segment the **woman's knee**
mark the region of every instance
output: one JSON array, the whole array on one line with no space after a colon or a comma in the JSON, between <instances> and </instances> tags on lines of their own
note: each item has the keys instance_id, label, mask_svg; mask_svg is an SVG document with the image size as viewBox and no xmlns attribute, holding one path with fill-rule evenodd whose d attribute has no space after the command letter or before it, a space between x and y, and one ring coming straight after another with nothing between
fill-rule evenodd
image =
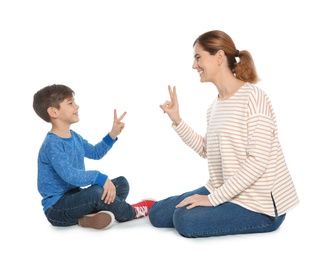
<instances>
[{"instance_id":1,"label":"woman's knee","mask_svg":"<svg viewBox=\"0 0 324 260\"><path fill-rule=\"evenodd\" d=\"M151 223L154 227L165 228L175 227L173 225L172 217L173 213L173 210L170 210L170 208L166 208L162 202L155 202L149 211L149 215L148 216Z\"/></svg>"},{"instance_id":2,"label":"woman's knee","mask_svg":"<svg viewBox=\"0 0 324 260\"><path fill-rule=\"evenodd\" d=\"M194 220L192 215L190 211L184 207L183 207L175 210L173 217L173 223L175 228L180 235L186 237L193 237L192 235L194 226L195 226L196 221Z\"/></svg>"},{"instance_id":3,"label":"woman's knee","mask_svg":"<svg viewBox=\"0 0 324 260\"><path fill-rule=\"evenodd\" d=\"M157 212L158 206L157 208L157 203L154 203L150 209L149 212L148 216L151 223L154 227L159 227L157 220Z\"/></svg>"}]
</instances>

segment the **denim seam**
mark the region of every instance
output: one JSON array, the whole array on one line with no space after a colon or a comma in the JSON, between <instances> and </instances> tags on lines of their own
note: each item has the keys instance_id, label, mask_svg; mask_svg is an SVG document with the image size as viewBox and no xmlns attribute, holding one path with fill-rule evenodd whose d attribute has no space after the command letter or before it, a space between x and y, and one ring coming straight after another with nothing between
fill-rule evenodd
<instances>
[{"instance_id":1,"label":"denim seam","mask_svg":"<svg viewBox=\"0 0 324 260\"><path fill-rule=\"evenodd\" d=\"M263 228L268 227L274 224L272 223L273 224L268 224L257 226L253 226L241 228L233 229L226 229L220 230L216 232L206 232L191 234L191 235L195 237L196 236L210 235L215 236L227 234L233 234L228 232L230 232L236 231L235 232L239 231L243 231L252 230L258 228Z\"/></svg>"}]
</instances>

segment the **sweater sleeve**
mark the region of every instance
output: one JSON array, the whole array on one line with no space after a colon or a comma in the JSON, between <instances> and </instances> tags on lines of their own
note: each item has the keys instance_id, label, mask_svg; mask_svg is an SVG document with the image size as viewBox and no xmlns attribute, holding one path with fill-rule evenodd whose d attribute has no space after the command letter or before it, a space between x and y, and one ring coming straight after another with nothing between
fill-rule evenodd
<instances>
[{"instance_id":1,"label":"sweater sleeve","mask_svg":"<svg viewBox=\"0 0 324 260\"><path fill-rule=\"evenodd\" d=\"M102 159L113 146L114 144L118 139L117 137L114 141L112 138L111 138L109 134L108 134L99 142L95 145L90 144L87 140L84 139L79 135L75 133L79 140L83 142L84 154L85 157L90 159L97 160Z\"/></svg>"},{"instance_id":2,"label":"sweater sleeve","mask_svg":"<svg viewBox=\"0 0 324 260\"><path fill-rule=\"evenodd\" d=\"M182 120L178 126L172 125L173 128L185 144L187 145L197 153L203 158L207 158L206 151L206 143L205 138L198 134Z\"/></svg>"}]
</instances>

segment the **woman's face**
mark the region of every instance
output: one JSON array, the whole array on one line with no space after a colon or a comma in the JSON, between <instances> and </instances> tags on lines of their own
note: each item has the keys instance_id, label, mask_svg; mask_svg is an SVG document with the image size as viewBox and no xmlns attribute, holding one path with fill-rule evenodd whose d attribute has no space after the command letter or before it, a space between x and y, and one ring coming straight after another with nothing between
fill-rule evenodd
<instances>
[{"instance_id":1,"label":"woman's face","mask_svg":"<svg viewBox=\"0 0 324 260\"><path fill-rule=\"evenodd\" d=\"M198 74L199 73L201 83L202 82L212 82L213 80L216 76L218 71L217 60L218 52L214 55L209 54L207 51L203 50L203 49L199 43L196 43L194 47L194 62L192 68L197 70Z\"/></svg>"}]
</instances>

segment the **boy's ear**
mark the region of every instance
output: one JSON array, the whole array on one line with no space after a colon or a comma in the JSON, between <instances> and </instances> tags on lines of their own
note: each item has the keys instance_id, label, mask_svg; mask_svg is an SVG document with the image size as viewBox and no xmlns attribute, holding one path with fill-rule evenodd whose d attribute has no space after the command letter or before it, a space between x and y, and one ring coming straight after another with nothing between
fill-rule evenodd
<instances>
[{"instance_id":1,"label":"boy's ear","mask_svg":"<svg viewBox=\"0 0 324 260\"><path fill-rule=\"evenodd\" d=\"M57 109L53 107L49 107L47 110L48 113L50 117L56 119L58 116L58 110Z\"/></svg>"}]
</instances>

